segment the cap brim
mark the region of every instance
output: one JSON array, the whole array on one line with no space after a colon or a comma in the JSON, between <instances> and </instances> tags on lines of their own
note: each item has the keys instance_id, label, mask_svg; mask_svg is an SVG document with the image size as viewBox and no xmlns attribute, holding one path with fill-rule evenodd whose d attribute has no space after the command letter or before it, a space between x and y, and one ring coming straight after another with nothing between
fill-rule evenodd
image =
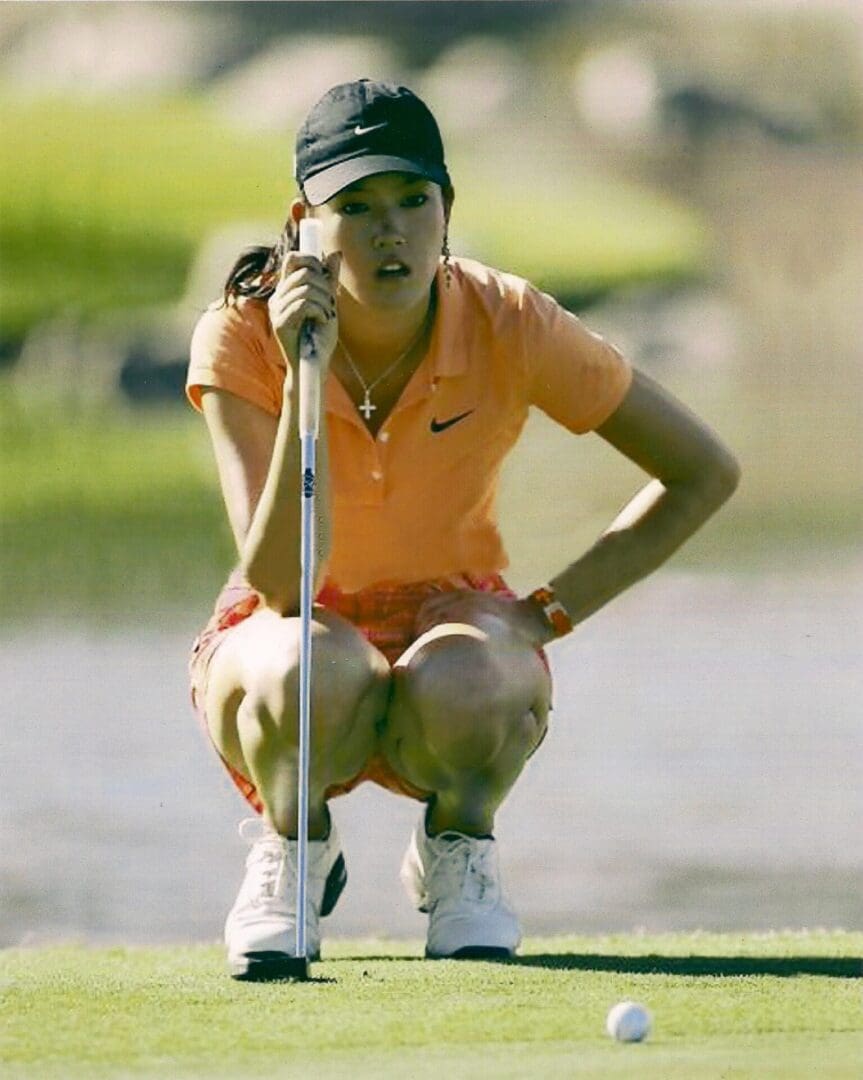
<instances>
[{"instance_id":1,"label":"cap brim","mask_svg":"<svg viewBox=\"0 0 863 1080\"><path fill-rule=\"evenodd\" d=\"M389 155L364 155L335 164L306 179L302 186L307 201L315 207L326 202L344 188L360 180L372 175L388 172L403 172L425 177L439 184L448 183L448 177L442 176L438 170L432 167L425 167L407 159Z\"/></svg>"}]
</instances>

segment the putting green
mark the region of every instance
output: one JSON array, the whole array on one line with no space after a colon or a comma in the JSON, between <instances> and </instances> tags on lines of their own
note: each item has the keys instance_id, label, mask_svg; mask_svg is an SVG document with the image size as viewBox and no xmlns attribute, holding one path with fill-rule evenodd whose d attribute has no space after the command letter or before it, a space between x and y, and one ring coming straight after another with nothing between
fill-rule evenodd
<instances>
[{"instance_id":1,"label":"putting green","mask_svg":"<svg viewBox=\"0 0 863 1080\"><path fill-rule=\"evenodd\" d=\"M313 982L306 984L237 984L224 975L222 950L213 946L93 949L73 946L6 950L0 958L0 1076L21 1078L186 1077L363 1077L574 1076L682 1078L721 1077L858 1077L863 1051L863 933L814 932L743 935L706 934L529 939L519 960L508 964L422 961L418 943L326 942L324 960L313 967ZM607 1008L624 997L643 1001L655 1015L650 1040L638 1045L617 1045L603 1032Z\"/></svg>"}]
</instances>

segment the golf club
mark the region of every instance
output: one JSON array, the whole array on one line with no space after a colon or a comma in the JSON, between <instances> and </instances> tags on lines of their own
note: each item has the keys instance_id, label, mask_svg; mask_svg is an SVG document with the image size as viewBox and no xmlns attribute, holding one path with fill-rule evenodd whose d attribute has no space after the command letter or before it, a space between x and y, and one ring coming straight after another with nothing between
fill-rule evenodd
<instances>
[{"instance_id":1,"label":"golf club","mask_svg":"<svg viewBox=\"0 0 863 1080\"><path fill-rule=\"evenodd\" d=\"M298 769L297 788L297 880L296 961L288 975L301 981L309 975L306 936L306 898L308 879L308 813L311 669L311 624L315 566L314 531L315 497L315 458L320 416L320 371L313 325L309 321L301 329L299 364L299 413L298 424L301 443L301 626L300 649ZM299 227L299 250L322 259L320 223L312 218L303 218Z\"/></svg>"}]
</instances>

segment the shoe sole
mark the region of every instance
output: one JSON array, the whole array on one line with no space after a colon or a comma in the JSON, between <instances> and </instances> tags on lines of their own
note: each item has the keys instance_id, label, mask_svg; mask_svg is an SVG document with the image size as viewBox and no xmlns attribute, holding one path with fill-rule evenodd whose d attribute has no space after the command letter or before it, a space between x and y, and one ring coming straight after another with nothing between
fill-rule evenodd
<instances>
[{"instance_id":1,"label":"shoe sole","mask_svg":"<svg viewBox=\"0 0 863 1080\"><path fill-rule=\"evenodd\" d=\"M278 981L308 981L310 961L319 959L318 955L308 958L290 956L284 953L272 951L264 951L247 954L230 963L230 973L232 978L239 981L265 982Z\"/></svg>"},{"instance_id":2,"label":"shoe sole","mask_svg":"<svg viewBox=\"0 0 863 1080\"><path fill-rule=\"evenodd\" d=\"M442 954L430 953L427 948L425 953L426 959L482 960L498 960L511 959L515 955L513 951L503 947L469 946L460 948L451 954Z\"/></svg>"}]
</instances>

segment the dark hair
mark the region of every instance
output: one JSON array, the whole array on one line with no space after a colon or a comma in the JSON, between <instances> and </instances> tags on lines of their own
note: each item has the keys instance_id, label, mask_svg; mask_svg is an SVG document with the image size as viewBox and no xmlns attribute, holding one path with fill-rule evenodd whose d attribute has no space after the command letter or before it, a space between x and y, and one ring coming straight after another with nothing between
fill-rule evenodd
<instances>
[{"instance_id":1,"label":"dark hair","mask_svg":"<svg viewBox=\"0 0 863 1080\"><path fill-rule=\"evenodd\" d=\"M299 228L290 214L275 244L271 247L257 245L245 249L234 263L229 273L223 289L223 298L226 303L239 296L262 300L267 300L275 289L275 283L287 252L298 248L299 240Z\"/></svg>"}]
</instances>

